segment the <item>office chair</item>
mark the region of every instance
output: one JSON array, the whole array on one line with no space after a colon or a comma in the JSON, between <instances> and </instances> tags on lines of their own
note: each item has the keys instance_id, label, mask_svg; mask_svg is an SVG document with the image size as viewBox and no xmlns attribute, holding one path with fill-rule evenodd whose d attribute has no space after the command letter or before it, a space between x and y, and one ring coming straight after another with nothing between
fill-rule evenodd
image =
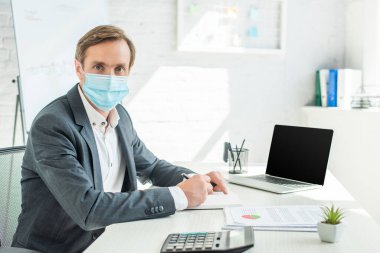
<instances>
[{"instance_id":1,"label":"office chair","mask_svg":"<svg viewBox=\"0 0 380 253\"><path fill-rule=\"evenodd\" d=\"M17 226L17 218L21 211L21 186L20 182L21 176L21 166L22 160L25 150L25 146L19 146L17 147L13 147L0 149L0 253L39 253L35 251L10 247L12 242L12 238Z\"/></svg>"}]
</instances>

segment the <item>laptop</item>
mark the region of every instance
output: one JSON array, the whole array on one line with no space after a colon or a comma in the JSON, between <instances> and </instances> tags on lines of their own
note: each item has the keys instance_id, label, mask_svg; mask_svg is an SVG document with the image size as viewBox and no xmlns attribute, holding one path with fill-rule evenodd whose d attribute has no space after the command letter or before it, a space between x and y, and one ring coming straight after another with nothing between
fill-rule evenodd
<instances>
[{"instance_id":1,"label":"laptop","mask_svg":"<svg viewBox=\"0 0 380 253\"><path fill-rule=\"evenodd\" d=\"M330 150L334 130L293 126L275 125L265 174L253 176L230 176L229 182L232 183L255 188L276 193L287 193L318 188L323 186L325 178Z\"/></svg>"}]
</instances>

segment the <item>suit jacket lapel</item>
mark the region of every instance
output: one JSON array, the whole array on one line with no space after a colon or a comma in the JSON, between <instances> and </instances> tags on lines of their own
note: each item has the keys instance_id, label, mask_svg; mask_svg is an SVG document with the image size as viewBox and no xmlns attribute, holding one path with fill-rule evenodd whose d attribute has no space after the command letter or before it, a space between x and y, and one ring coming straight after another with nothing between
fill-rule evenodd
<instances>
[{"instance_id":1,"label":"suit jacket lapel","mask_svg":"<svg viewBox=\"0 0 380 253\"><path fill-rule=\"evenodd\" d=\"M75 122L78 125L82 126L80 133L86 142L89 148L92 158L92 164L93 168L92 168L94 184L95 189L103 191L103 185L101 171L100 162L97 148L95 139L92 128L91 126L78 90L78 83L67 93L67 97L74 116Z\"/></svg>"},{"instance_id":2,"label":"suit jacket lapel","mask_svg":"<svg viewBox=\"0 0 380 253\"><path fill-rule=\"evenodd\" d=\"M122 110L119 109L117 108L120 117L118 125L116 129L119 139L122 155L126 162L126 168L125 175L122 188L122 192L128 191L132 191L137 189L137 180L136 171L133 153L132 141L131 136L128 136L127 131L127 127L128 125L125 114Z\"/></svg>"}]
</instances>

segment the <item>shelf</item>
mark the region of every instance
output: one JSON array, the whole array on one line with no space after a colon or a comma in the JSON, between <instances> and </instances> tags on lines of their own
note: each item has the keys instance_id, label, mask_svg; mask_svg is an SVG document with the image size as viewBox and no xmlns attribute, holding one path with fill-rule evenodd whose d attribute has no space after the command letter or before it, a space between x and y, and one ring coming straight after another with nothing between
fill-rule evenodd
<instances>
[{"instance_id":1,"label":"shelf","mask_svg":"<svg viewBox=\"0 0 380 253\"><path fill-rule=\"evenodd\" d=\"M333 107L329 107L309 106L304 106L300 109L305 112L342 112L355 114L372 113L380 113L380 108L371 108L359 109L347 108Z\"/></svg>"}]
</instances>

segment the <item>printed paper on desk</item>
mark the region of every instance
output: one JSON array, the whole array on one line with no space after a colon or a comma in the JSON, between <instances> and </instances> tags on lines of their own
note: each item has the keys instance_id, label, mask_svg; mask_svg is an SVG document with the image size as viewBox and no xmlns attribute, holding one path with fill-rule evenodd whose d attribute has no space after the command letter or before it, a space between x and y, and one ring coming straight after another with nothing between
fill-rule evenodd
<instances>
[{"instance_id":1,"label":"printed paper on desk","mask_svg":"<svg viewBox=\"0 0 380 253\"><path fill-rule=\"evenodd\" d=\"M214 194L209 195L204 203L196 207L190 208L186 208L191 210L194 209L223 209L224 207L233 206L241 206L241 202L237 196L237 195L231 192L228 193L230 194L225 194L221 192L214 192Z\"/></svg>"},{"instance_id":2,"label":"printed paper on desk","mask_svg":"<svg viewBox=\"0 0 380 253\"><path fill-rule=\"evenodd\" d=\"M264 207L244 207L226 208L224 212L230 212L230 220L226 222L231 222L231 217L234 225L257 226L277 227L281 226L296 227L298 226L303 227L315 227L320 220L322 216L322 212L319 206L266 206ZM233 225L228 223L227 223L227 225Z\"/></svg>"}]
</instances>

